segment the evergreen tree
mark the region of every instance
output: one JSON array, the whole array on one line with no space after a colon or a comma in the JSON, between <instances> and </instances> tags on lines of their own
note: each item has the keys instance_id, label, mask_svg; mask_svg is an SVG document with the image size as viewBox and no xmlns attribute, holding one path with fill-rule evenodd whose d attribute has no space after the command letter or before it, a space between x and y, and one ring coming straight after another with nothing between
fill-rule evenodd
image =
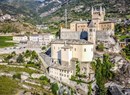
<instances>
[{"instance_id":1,"label":"evergreen tree","mask_svg":"<svg viewBox=\"0 0 130 95\"><path fill-rule=\"evenodd\" d=\"M113 75L113 74L110 70L113 66L114 65L110 62L109 55L105 54L103 56L103 61L101 61L98 57L95 62L92 62L92 67L94 71L95 69L95 73L96 83L98 85L99 91L98 95L106 95L106 90L105 86L104 86L106 82L110 79L112 79Z\"/></svg>"},{"instance_id":2,"label":"evergreen tree","mask_svg":"<svg viewBox=\"0 0 130 95\"><path fill-rule=\"evenodd\" d=\"M21 54L20 54L17 59L18 64L19 63L23 63L24 61L23 55Z\"/></svg>"}]
</instances>

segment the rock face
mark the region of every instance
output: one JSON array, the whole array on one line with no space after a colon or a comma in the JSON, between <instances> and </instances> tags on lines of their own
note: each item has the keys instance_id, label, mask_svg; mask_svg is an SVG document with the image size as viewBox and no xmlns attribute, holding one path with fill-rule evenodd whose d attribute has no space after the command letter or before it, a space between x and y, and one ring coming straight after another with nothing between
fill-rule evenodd
<instances>
[{"instance_id":1,"label":"rock face","mask_svg":"<svg viewBox=\"0 0 130 95\"><path fill-rule=\"evenodd\" d=\"M129 89L130 85L130 67L129 63L127 64L123 64L122 68L120 68L120 70L116 76L115 77L114 81L119 84L127 88L128 87Z\"/></svg>"}]
</instances>

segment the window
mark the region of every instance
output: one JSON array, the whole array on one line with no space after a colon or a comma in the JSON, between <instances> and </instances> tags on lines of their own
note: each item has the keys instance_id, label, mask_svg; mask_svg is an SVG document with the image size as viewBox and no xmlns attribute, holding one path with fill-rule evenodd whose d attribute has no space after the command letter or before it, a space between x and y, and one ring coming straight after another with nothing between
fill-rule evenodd
<instances>
[{"instance_id":1,"label":"window","mask_svg":"<svg viewBox=\"0 0 130 95\"><path fill-rule=\"evenodd\" d=\"M86 48L85 47L84 52L86 52Z\"/></svg>"},{"instance_id":2,"label":"window","mask_svg":"<svg viewBox=\"0 0 130 95\"><path fill-rule=\"evenodd\" d=\"M90 32L92 32L92 29L90 29Z\"/></svg>"}]
</instances>

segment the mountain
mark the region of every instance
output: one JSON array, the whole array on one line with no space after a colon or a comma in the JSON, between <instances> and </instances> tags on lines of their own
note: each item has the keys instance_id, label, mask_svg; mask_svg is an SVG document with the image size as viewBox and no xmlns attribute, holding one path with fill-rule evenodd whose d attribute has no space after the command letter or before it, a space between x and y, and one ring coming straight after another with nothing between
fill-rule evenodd
<instances>
[{"instance_id":1,"label":"mountain","mask_svg":"<svg viewBox=\"0 0 130 95\"><path fill-rule=\"evenodd\" d=\"M130 18L130 0L71 0L71 3L70 1L67 7L68 11L68 19L70 20L74 19L72 20L77 20L77 19L79 20L81 18L86 19L90 19L91 15L90 13L92 5L93 6L99 8L99 6L101 6L105 7L106 11L106 17L109 18L114 18L112 19L121 18ZM64 16L64 12L65 6L64 6L59 9L59 10L52 14L51 15L49 18L49 19L52 18L58 18L58 21L60 16L60 18Z\"/></svg>"},{"instance_id":2,"label":"mountain","mask_svg":"<svg viewBox=\"0 0 130 95\"><path fill-rule=\"evenodd\" d=\"M65 6L68 10L68 20L70 21L74 20L78 20L81 18L85 19L89 19L91 15L90 16L90 11L92 6L102 6L106 8L106 17L109 18L118 18L116 17L125 18L129 18L130 16L130 0L68 0L68 6L67 4L67 0L0 0L0 8L4 14L6 13L14 15L19 15L19 14L24 16L22 19L27 22L34 24L42 24L43 22L54 21L52 22L59 21L63 21L64 19L64 14Z\"/></svg>"},{"instance_id":3,"label":"mountain","mask_svg":"<svg viewBox=\"0 0 130 95\"><path fill-rule=\"evenodd\" d=\"M44 16L40 16L43 14L47 12L48 11L50 11L58 8L55 7L59 6L65 2L65 0L0 0L0 11L1 9L4 14L18 15L22 15L26 16L22 19L33 24L38 24L42 23L42 18L40 18ZM49 13L47 16L50 15Z\"/></svg>"}]
</instances>

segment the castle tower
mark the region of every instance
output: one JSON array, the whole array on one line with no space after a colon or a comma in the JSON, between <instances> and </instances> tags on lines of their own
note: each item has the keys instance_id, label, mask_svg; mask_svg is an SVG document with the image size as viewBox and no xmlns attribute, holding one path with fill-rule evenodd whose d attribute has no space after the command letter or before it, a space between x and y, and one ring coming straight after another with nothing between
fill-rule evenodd
<instances>
[{"instance_id":1,"label":"castle tower","mask_svg":"<svg viewBox=\"0 0 130 95\"><path fill-rule=\"evenodd\" d=\"M96 29L93 22L91 21L90 25L89 23L88 34L88 41L93 43L95 48L96 44Z\"/></svg>"},{"instance_id":2,"label":"castle tower","mask_svg":"<svg viewBox=\"0 0 130 95\"><path fill-rule=\"evenodd\" d=\"M91 11L92 19L93 22L95 27L96 27L97 30L99 30L99 23L104 21L105 13L105 8L101 8L103 7L101 5L99 9L97 9L92 7Z\"/></svg>"}]
</instances>

